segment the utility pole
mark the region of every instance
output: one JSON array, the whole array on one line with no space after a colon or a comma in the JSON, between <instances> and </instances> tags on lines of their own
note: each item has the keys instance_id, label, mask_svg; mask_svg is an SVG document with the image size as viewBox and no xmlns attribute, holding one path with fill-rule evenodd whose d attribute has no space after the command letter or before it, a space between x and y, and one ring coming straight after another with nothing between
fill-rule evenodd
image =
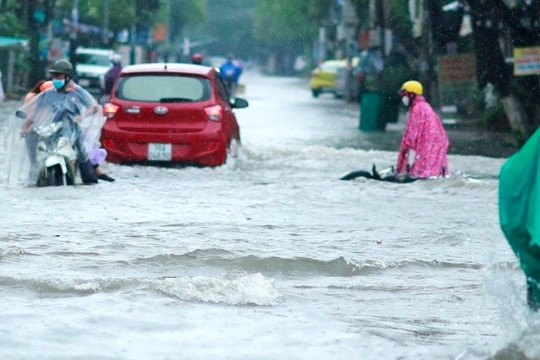
<instances>
[{"instance_id":1,"label":"utility pole","mask_svg":"<svg viewBox=\"0 0 540 360\"><path fill-rule=\"evenodd\" d=\"M110 0L104 0L103 18L104 18L103 24L102 37L103 44L107 47L108 47L109 43L109 27L110 7Z\"/></svg>"},{"instance_id":2,"label":"utility pole","mask_svg":"<svg viewBox=\"0 0 540 360\"><path fill-rule=\"evenodd\" d=\"M168 8L166 20L166 29L165 52L163 55L165 64L166 63L170 61L169 56L171 45L172 29L171 31L172 20L171 22L172 6L172 0L168 0L167 3Z\"/></svg>"},{"instance_id":3,"label":"utility pole","mask_svg":"<svg viewBox=\"0 0 540 360\"><path fill-rule=\"evenodd\" d=\"M132 1L135 3L134 18L131 26L130 33L130 64L132 65L136 63L136 52L137 32L137 28L139 20L138 21L140 14L140 8L136 5L140 2L136 1Z\"/></svg>"},{"instance_id":4,"label":"utility pole","mask_svg":"<svg viewBox=\"0 0 540 360\"><path fill-rule=\"evenodd\" d=\"M385 19L385 0L378 0L377 3L376 13L378 30L379 38L379 43L381 50L383 58L385 57L386 53L386 42Z\"/></svg>"},{"instance_id":5,"label":"utility pole","mask_svg":"<svg viewBox=\"0 0 540 360\"><path fill-rule=\"evenodd\" d=\"M131 65L135 64L136 60L135 55L136 57L136 32L136 28L135 24L133 24L130 31L130 63Z\"/></svg>"},{"instance_id":6,"label":"utility pole","mask_svg":"<svg viewBox=\"0 0 540 360\"><path fill-rule=\"evenodd\" d=\"M70 61L72 64L75 71L76 68L77 61L76 58L76 50L78 46L78 42L79 20L79 16L78 12L79 0L73 0L73 4L71 16L72 17L71 21L70 42L69 50L70 54Z\"/></svg>"}]
</instances>

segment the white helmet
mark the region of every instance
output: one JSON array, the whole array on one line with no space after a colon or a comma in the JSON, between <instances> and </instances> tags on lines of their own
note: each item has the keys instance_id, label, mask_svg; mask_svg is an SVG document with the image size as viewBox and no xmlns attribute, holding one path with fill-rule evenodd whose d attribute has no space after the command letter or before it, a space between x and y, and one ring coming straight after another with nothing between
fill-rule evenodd
<instances>
[{"instance_id":1,"label":"white helmet","mask_svg":"<svg viewBox=\"0 0 540 360\"><path fill-rule=\"evenodd\" d=\"M122 56L119 54L114 54L111 59L112 62L115 63L121 63L122 59Z\"/></svg>"}]
</instances>

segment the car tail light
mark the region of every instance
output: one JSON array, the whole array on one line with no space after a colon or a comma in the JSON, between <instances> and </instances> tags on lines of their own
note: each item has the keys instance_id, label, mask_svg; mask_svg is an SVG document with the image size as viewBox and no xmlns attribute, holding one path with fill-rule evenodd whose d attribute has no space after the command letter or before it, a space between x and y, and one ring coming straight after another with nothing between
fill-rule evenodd
<instances>
[{"instance_id":1,"label":"car tail light","mask_svg":"<svg viewBox=\"0 0 540 360\"><path fill-rule=\"evenodd\" d=\"M222 107L219 105L212 105L214 106L206 107L204 110L206 114L208 119L212 121L219 121L222 119L223 111Z\"/></svg>"},{"instance_id":2,"label":"car tail light","mask_svg":"<svg viewBox=\"0 0 540 360\"><path fill-rule=\"evenodd\" d=\"M113 140L109 139L103 139L102 141L102 145L103 147L111 149L116 148L115 142Z\"/></svg>"},{"instance_id":3,"label":"car tail light","mask_svg":"<svg viewBox=\"0 0 540 360\"><path fill-rule=\"evenodd\" d=\"M211 141L206 144L206 150L209 151L214 151L218 148L218 144L219 145L217 141Z\"/></svg>"},{"instance_id":4,"label":"car tail light","mask_svg":"<svg viewBox=\"0 0 540 360\"><path fill-rule=\"evenodd\" d=\"M114 117L119 108L119 106L110 103L106 103L103 108L103 112L104 114L107 118L111 118Z\"/></svg>"}]
</instances>

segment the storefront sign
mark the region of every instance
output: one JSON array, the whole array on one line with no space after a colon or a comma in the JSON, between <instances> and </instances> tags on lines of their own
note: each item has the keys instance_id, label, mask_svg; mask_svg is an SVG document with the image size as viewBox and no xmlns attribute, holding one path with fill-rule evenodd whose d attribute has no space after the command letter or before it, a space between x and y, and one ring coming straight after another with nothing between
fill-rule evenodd
<instances>
[{"instance_id":1,"label":"storefront sign","mask_svg":"<svg viewBox=\"0 0 540 360\"><path fill-rule=\"evenodd\" d=\"M536 75L540 74L540 47L529 47L525 48L514 48L514 75L518 76L529 75Z\"/></svg>"},{"instance_id":2,"label":"storefront sign","mask_svg":"<svg viewBox=\"0 0 540 360\"><path fill-rule=\"evenodd\" d=\"M441 105L454 105L458 106L467 104L471 102L474 94L477 90L476 71L476 60L474 54L457 54L455 55L449 55L440 57L439 62L439 82Z\"/></svg>"}]
</instances>

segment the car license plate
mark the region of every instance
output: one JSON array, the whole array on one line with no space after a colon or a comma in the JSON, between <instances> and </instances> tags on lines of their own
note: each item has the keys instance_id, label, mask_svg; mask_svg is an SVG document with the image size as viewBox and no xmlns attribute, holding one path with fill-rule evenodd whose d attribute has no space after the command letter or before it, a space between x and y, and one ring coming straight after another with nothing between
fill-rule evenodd
<instances>
[{"instance_id":1,"label":"car license plate","mask_svg":"<svg viewBox=\"0 0 540 360\"><path fill-rule=\"evenodd\" d=\"M157 161L170 161L172 158L172 150L171 152L172 147L171 144L151 143L150 143L148 147L148 160Z\"/></svg>"},{"instance_id":2,"label":"car license plate","mask_svg":"<svg viewBox=\"0 0 540 360\"><path fill-rule=\"evenodd\" d=\"M87 79L80 79L78 84L83 87L88 86L90 85L90 81Z\"/></svg>"}]
</instances>

